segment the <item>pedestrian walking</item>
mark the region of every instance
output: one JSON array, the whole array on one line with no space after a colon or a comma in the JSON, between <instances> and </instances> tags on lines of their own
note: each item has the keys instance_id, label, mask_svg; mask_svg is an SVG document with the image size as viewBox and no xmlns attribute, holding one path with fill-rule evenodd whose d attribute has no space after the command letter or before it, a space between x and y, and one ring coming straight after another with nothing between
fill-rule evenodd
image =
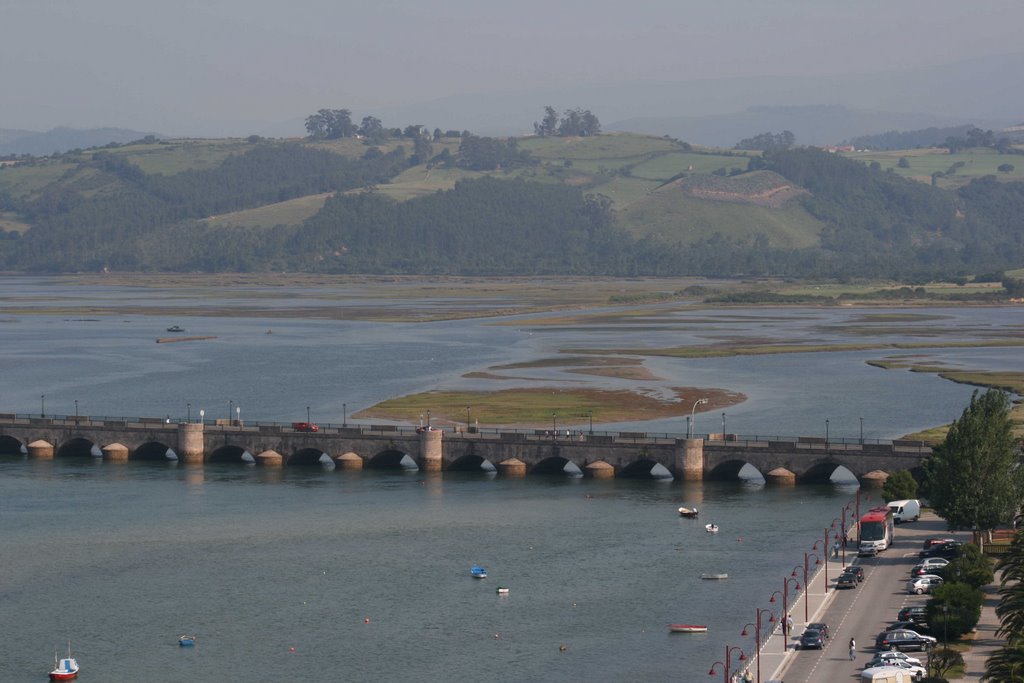
<instances>
[{"instance_id":1,"label":"pedestrian walking","mask_svg":"<svg viewBox=\"0 0 1024 683\"><path fill-rule=\"evenodd\" d=\"M849 644L849 653L850 659L852 662L855 658L856 648L856 644L855 639L851 637Z\"/></svg>"}]
</instances>

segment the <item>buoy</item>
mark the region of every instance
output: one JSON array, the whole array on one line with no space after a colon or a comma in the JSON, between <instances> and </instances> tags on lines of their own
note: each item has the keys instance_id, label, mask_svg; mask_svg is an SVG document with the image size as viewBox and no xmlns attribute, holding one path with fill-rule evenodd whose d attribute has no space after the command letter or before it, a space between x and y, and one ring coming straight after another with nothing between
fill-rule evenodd
<instances>
[{"instance_id":1,"label":"buoy","mask_svg":"<svg viewBox=\"0 0 1024 683\"><path fill-rule=\"evenodd\" d=\"M364 624L368 624L370 623L370 619L369 617L365 617L364 620Z\"/></svg>"},{"instance_id":2,"label":"buoy","mask_svg":"<svg viewBox=\"0 0 1024 683\"><path fill-rule=\"evenodd\" d=\"M499 634L497 633L494 634L494 639L499 639Z\"/></svg>"},{"instance_id":3,"label":"buoy","mask_svg":"<svg viewBox=\"0 0 1024 683\"><path fill-rule=\"evenodd\" d=\"M563 644L562 643L559 647L559 651L562 652L568 651L566 650L568 649L567 645Z\"/></svg>"},{"instance_id":4,"label":"buoy","mask_svg":"<svg viewBox=\"0 0 1024 683\"><path fill-rule=\"evenodd\" d=\"M295 652L296 650L296 648L294 646L289 648L289 652Z\"/></svg>"}]
</instances>

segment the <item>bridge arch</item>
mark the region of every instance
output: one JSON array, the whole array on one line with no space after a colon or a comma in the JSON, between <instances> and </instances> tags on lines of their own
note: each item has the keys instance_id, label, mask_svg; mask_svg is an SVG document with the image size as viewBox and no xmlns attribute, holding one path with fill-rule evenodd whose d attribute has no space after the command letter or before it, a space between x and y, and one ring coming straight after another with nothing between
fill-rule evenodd
<instances>
[{"instance_id":1,"label":"bridge arch","mask_svg":"<svg viewBox=\"0 0 1024 683\"><path fill-rule=\"evenodd\" d=\"M798 481L801 483L829 483L836 479L842 480L857 479L856 475L841 463L834 460L822 460L814 463L808 468L798 475Z\"/></svg>"},{"instance_id":2,"label":"bridge arch","mask_svg":"<svg viewBox=\"0 0 1024 683\"><path fill-rule=\"evenodd\" d=\"M23 442L9 435L0 435L0 456L8 455L27 455L27 447Z\"/></svg>"},{"instance_id":3,"label":"bridge arch","mask_svg":"<svg viewBox=\"0 0 1024 683\"><path fill-rule=\"evenodd\" d=\"M98 446L93 442L82 437L77 437L69 440L62 444L55 452L55 456L59 458L73 458L96 457L102 457L102 452Z\"/></svg>"},{"instance_id":4,"label":"bridge arch","mask_svg":"<svg viewBox=\"0 0 1024 683\"><path fill-rule=\"evenodd\" d=\"M169 460L177 460L178 458L172 447L167 444L154 441L141 444L130 454L130 459L134 461L154 461L161 462Z\"/></svg>"},{"instance_id":5,"label":"bridge arch","mask_svg":"<svg viewBox=\"0 0 1024 683\"><path fill-rule=\"evenodd\" d=\"M225 445L216 449L207 457L206 462L212 463L255 464L255 458L249 451L242 447L235 445Z\"/></svg>"},{"instance_id":6,"label":"bridge arch","mask_svg":"<svg viewBox=\"0 0 1024 683\"><path fill-rule=\"evenodd\" d=\"M582 477L584 472L572 461L561 456L551 456L536 463L529 471L532 474L543 474L547 475L552 474L573 477Z\"/></svg>"},{"instance_id":7,"label":"bridge arch","mask_svg":"<svg viewBox=\"0 0 1024 683\"><path fill-rule=\"evenodd\" d=\"M378 453L367 460L366 467L370 469L389 469L418 470L419 468L414 459L404 452L393 448L389 448Z\"/></svg>"},{"instance_id":8,"label":"bridge arch","mask_svg":"<svg viewBox=\"0 0 1024 683\"><path fill-rule=\"evenodd\" d=\"M481 456L474 454L466 454L456 459L446 468L448 471L489 472L496 472L496 468L493 463Z\"/></svg>"},{"instance_id":9,"label":"bridge arch","mask_svg":"<svg viewBox=\"0 0 1024 683\"><path fill-rule=\"evenodd\" d=\"M763 478L763 473L745 460L739 459L731 459L718 464L708 473L706 478L714 480L742 480L741 471L748 467L748 473L751 468Z\"/></svg>"},{"instance_id":10,"label":"bridge arch","mask_svg":"<svg viewBox=\"0 0 1024 683\"><path fill-rule=\"evenodd\" d=\"M617 473L617 477L621 478L662 479L672 479L674 478L670 471L655 460L643 458L630 463Z\"/></svg>"},{"instance_id":11,"label":"bridge arch","mask_svg":"<svg viewBox=\"0 0 1024 683\"><path fill-rule=\"evenodd\" d=\"M304 448L297 451L287 459L286 465L292 466L319 467L325 469L335 469L335 462L328 454L319 449L313 448Z\"/></svg>"}]
</instances>

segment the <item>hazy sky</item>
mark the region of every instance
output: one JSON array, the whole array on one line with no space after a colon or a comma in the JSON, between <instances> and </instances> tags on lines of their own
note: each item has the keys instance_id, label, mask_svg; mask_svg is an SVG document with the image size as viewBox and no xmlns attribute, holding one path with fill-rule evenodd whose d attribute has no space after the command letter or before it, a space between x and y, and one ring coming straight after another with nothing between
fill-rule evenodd
<instances>
[{"instance_id":1,"label":"hazy sky","mask_svg":"<svg viewBox=\"0 0 1024 683\"><path fill-rule=\"evenodd\" d=\"M117 126L172 134L247 134L274 123L301 118L321 107L348 107L358 118L379 106L417 102L455 93L525 89L610 81L683 80L754 75L811 75L876 72L1021 51L1020 28L1024 23L1024 0L550 0L417 2L412 0L290 0L284 3L261 0L0 0L0 128L43 130L55 126Z\"/></svg>"}]
</instances>

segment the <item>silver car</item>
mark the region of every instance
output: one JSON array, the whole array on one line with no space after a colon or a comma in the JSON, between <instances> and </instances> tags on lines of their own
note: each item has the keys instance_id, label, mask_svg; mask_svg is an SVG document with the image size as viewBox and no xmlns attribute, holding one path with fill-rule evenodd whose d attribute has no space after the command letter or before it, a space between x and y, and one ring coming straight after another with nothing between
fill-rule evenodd
<instances>
[{"instance_id":1,"label":"silver car","mask_svg":"<svg viewBox=\"0 0 1024 683\"><path fill-rule=\"evenodd\" d=\"M944 582L942 578L936 575L924 575L909 581L907 585L908 592L914 594L920 594L929 593Z\"/></svg>"}]
</instances>

